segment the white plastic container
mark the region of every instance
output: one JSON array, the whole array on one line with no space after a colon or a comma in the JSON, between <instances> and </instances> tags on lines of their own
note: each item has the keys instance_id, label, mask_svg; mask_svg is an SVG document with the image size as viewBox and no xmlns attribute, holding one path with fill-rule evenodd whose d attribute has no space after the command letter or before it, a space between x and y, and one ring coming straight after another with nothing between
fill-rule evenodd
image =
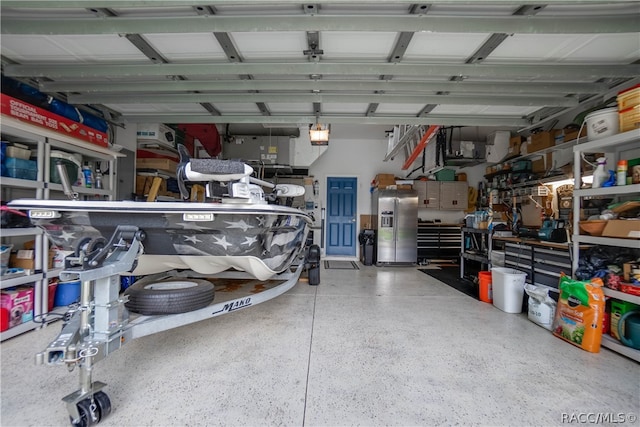
<instances>
[{"instance_id":1,"label":"white plastic container","mask_svg":"<svg viewBox=\"0 0 640 427\"><path fill-rule=\"evenodd\" d=\"M6 151L6 156L9 157L22 159L26 160L30 160L31 150L27 146L20 144L15 144L7 146Z\"/></svg>"},{"instance_id":2,"label":"white plastic container","mask_svg":"<svg viewBox=\"0 0 640 427\"><path fill-rule=\"evenodd\" d=\"M524 292L524 286L526 278L526 273L511 268L495 267L491 269L492 274L493 296L493 305L497 308L507 313L521 313L522 309Z\"/></svg>"},{"instance_id":3,"label":"white plastic container","mask_svg":"<svg viewBox=\"0 0 640 427\"><path fill-rule=\"evenodd\" d=\"M589 141L595 140L617 134L619 130L618 108L614 107L599 110L592 112L585 117L585 126L587 130L587 137Z\"/></svg>"}]
</instances>

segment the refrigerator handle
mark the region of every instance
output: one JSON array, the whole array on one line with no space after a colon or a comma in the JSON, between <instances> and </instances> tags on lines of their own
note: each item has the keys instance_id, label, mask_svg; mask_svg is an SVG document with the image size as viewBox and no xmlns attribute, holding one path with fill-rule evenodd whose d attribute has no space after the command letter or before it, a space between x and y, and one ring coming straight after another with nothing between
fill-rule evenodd
<instances>
[{"instance_id":1,"label":"refrigerator handle","mask_svg":"<svg viewBox=\"0 0 640 427\"><path fill-rule=\"evenodd\" d=\"M398 231L398 226L400 222L398 217L400 212L400 201L398 197L397 196L394 200L394 205L393 220L394 224L393 229L393 233L394 251L397 247ZM397 259L397 254L395 256Z\"/></svg>"}]
</instances>

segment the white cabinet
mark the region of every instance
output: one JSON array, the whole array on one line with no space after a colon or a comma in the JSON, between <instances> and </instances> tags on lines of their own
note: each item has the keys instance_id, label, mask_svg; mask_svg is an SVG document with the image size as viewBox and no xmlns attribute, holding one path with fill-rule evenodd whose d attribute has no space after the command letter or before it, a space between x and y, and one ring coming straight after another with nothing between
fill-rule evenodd
<instances>
[{"instance_id":1,"label":"white cabinet","mask_svg":"<svg viewBox=\"0 0 640 427\"><path fill-rule=\"evenodd\" d=\"M621 198L640 198L640 184L632 184L630 185L590 189L578 189L573 192L574 199L573 204L573 250L575 255L573 261L573 271L577 271L580 251L580 244L602 245L631 248L640 248L640 238L616 238L596 236L581 235L579 229L580 211L582 198L592 196L615 196ZM581 178L581 161L583 153L605 153L609 165L616 165L618 160L625 159L625 151L636 150L640 145L640 129L631 131L577 145L573 147L574 157L574 164L575 188L580 188ZM604 335L602 345L627 356L640 362L640 351L625 346L611 337ZM640 297L604 288L605 295L614 298L640 304Z\"/></svg>"},{"instance_id":2,"label":"white cabinet","mask_svg":"<svg viewBox=\"0 0 640 427\"><path fill-rule=\"evenodd\" d=\"M7 201L19 198L32 198L43 199L64 198L62 185L50 182L51 150L80 154L85 160L101 164L102 170L108 170L108 174L104 177L105 189L86 188L74 185L73 190L82 198L93 198L114 200L116 192L115 183L115 172L116 160L119 154L103 147L79 140L2 115L2 124L1 135L3 141L15 142L28 146L36 160L38 169L36 180L2 177L2 200ZM30 227L28 228L4 228L0 230L0 237L3 243L12 243L19 247L25 241L34 239L34 267L30 275L0 276L0 288L5 289L23 285L33 286L34 303L33 307L34 317L41 319L48 311L48 280L56 277L60 270L50 270L48 263L48 241L39 228ZM0 334L0 340L4 340L37 327L40 323L26 322L8 329Z\"/></svg>"}]
</instances>

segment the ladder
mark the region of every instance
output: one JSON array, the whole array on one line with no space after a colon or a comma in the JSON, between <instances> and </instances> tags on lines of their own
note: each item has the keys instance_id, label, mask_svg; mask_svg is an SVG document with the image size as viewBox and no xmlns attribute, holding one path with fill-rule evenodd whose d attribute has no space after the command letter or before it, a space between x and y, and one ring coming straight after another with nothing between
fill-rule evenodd
<instances>
[{"instance_id":1,"label":"ladder","mask_svg":"<svg viewBox=\"0 0 640 427\"><path fill-rule=\"evenodd\" d=\"M388 145L387 154L383 161L391 160L403 150L405 157L405 161L402 167L403 170L407 170L422 153L427 144L437 133L440 127L436 125L396 125L388 136Z\"/></svg>"}]
</instances>

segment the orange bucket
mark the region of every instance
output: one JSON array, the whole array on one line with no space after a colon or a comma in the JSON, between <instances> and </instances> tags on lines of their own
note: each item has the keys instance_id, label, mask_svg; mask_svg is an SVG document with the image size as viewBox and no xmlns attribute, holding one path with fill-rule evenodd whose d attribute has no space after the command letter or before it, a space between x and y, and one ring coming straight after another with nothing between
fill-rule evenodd
<instances>
[{"instance_id":1,"label":"orange bucket","mask_svg":"<svg viewBox=\"0 0 640 427\"><path fill-rule=\"evenodd\" d=\"M479 283L479 299L484 302L489 303L493 303L492 292L492 273L489 271L481 271L478 273Z\"/></svg>"}]
</instances>

